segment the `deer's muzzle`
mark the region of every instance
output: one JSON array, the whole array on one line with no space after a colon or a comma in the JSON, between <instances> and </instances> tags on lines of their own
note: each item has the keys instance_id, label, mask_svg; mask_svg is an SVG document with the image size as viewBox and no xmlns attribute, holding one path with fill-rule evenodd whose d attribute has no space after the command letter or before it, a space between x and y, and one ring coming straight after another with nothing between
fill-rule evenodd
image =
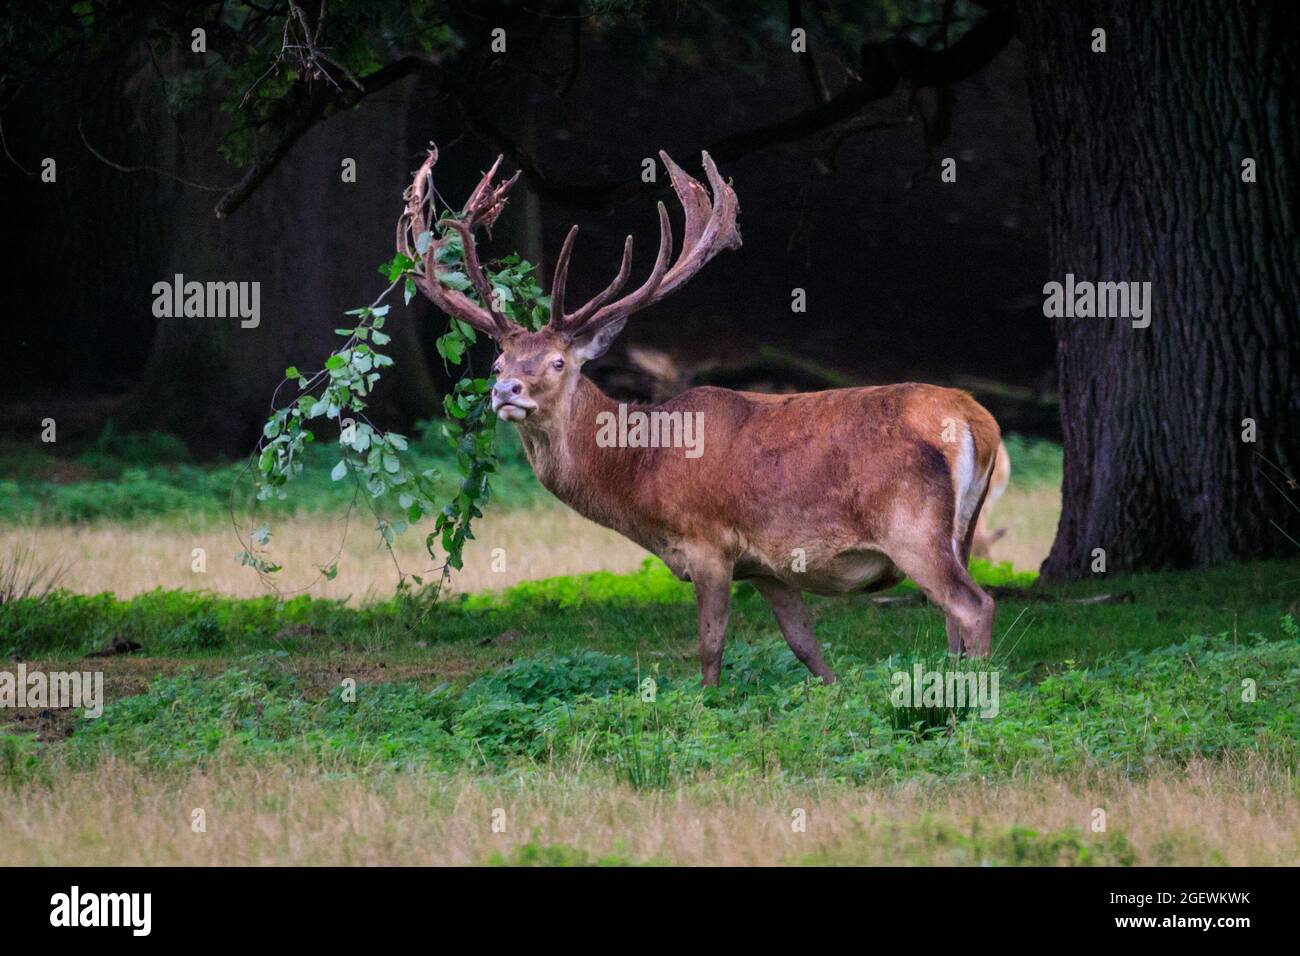
<instances>
[{"instance_id":1,"label":"deer's muzzle","mask_svg":"<svg viewBox=\"0 0 1300 956\"><path fill-rule=\"evenodd\" d=\"M496 382L492 389L492 409L502 421L520 421L537 408L537 404L523 394L523 384L517 379L506 379Z\"/></svg>"}]
</instances>

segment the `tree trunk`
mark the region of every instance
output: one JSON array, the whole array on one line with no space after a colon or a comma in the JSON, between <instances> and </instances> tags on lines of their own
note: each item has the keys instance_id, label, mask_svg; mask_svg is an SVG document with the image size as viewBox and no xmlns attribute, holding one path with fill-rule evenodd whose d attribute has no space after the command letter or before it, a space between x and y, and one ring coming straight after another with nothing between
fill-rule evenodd
<instances>
[{"instance_id":1,"label":"tree trunk","mask_svg":"<svg viewBox=\"0 0 1300 956\"><path fill-rule=\"evenodd\" d=\"M1300 554L1300 493L1287 480L1300 478L1300 371L1297 367L1297 155L1297 7L1292 0L1153 0L1136 8L1127 0L1069 3L1029 0L1020 4L1022 36L1028 47L1028 78L1050 218L1050 280L1151 282L1150 326L1136 329L1129 318L1056 318L1064 460L1063 511L1054 546L1041 571L1047 579L1078 578L1094 571L1095 549L1104 549L1106 571L1205 566L1227 560ZM1092 52L1094 28L1105 29L1107 52ZM1243 182L1243 159L1255 160L1257 182Z\"/></svg>"},{"instance_id":2,"label":"tree trunk","mask_svg":"<svg viewBox=\"0 0 1300 956\"><path fill-rule=\"evenodd\" d=\"M313 128L245 205L225 221L214 219L215 193L178 189L170 218L174 236L170 267L142 284L143 292L181 272L187 281L255 281L260 283L260 325L244 329L238 317L160 317L144 374L128 405L127 427L160 429L182 436L197 454L248 454L269 411L273 391L290 363L313 372L342 341L332 330L356 323L344 312L371 303L387 284L376 268L394 253L393 232L412 163L407 148L404 112L376 99ZM395 363L381 381L371 404L376 423L396 427L433 414L439 401L413 325L403 313L400 289L389 298L396 305L386 329ZM186 130L186 151L212 167L218 144L201 130ZM356 182L342 181L343 159L356 160ZM298 392L292 388L281 394L281 404ZM217 171L206 178L221 181Z\"/></svg>"},{"instance_id":3,"label":"tree trunk","mask_svg":"<svg viewBox=\"0 0 1300 956\"><path fill-rule=\"evenodd\" d=\"M149 173L122 173L94 157L86 145L117 162L157 162L140 148L138 130L146 122L166 130L170 122L158 98L129 100L120 93L151 68L143 49L101 54L81 70L51 71L4 111L4 137L16 161L0 160L0 192L5 198L8 275L6 294L14 305L8 342L12 364L0 384L0 393L39 396L39 400L86 404L97 392L123 393L139 375L145 350L138 343L150 336L152 325L147 306L142 308L136 276L155 273L167 254L167 235L157 227L168 202L168 183ZM58 440L74 436L73 415L58 414ZM48 184L39 178L43 158L56 160L57 181ZM31 423L23 422L23 436L34 434Z\"/></svg>"}]
</instances>

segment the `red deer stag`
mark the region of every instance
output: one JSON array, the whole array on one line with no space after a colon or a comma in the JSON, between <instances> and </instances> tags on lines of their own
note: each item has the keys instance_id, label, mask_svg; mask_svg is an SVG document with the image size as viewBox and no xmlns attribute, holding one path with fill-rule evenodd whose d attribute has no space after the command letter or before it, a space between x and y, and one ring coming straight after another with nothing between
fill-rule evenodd
<instances>
[{"instance_id":1,"label":"red deer stag","mask_svg":"<svg viewBox=\"0 0 1300 956\"><path fill-rule=\"evenodd\" d=\"M503 316L475 248L474 234L498 218L516 177L494 186L500 159L482 179L460 214L435 223L430 195L434 148L406 192L407 207L398 225L397 248L423 266L417 285L441 310L496 340L501 353L493 366L492 408L502 420L514 422L539 482L579 513L626 536L660 557L677 577L695 583L702 683L718 683L733 580L750 580L768 602L794 655L828 684L835 679L820 650L801 591L833 595L879 590L909 576L945 614L950 652L989 655L994 603L971 579L965 565L1001 435L993 417L966 392L914 383L775 396L709 387L692 388L659 405L622 407L581 374L583 364L605 353L630 316L678 290L721 250L739 248L738 200L706 152L702 159L713 195L660 152L686 219L681 251L672 263L672 231L667 209L659 202L660 246L650 275L635 291L616 299L630 275L633 238L627 237L618 274L604 290L575 310L566 307L566 281L577 228L570 229L555 265L549 325L532 333ZM475 298L440 282L437 252L457 235ZM648 442L646 420L672 440ZM637 427L616 438L638 412Z\"/></svg>"}]
</instances>

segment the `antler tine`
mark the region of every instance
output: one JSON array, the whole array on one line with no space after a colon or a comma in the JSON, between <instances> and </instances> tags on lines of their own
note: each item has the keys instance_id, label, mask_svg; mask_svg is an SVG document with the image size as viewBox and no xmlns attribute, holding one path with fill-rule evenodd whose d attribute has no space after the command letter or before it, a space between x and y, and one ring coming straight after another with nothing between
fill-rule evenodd
<instances>
[{"instance_id":1,"label":"antler tine","mask_svg":"<svg viewBox=\"0 0 1300 956\"><path fill-rule=\"evenodd\" d=\"M425 183L430 174L431 167L437 161L438 153L436 147L431 147L425 160L404 192L403 197L406 201L406 205L397 225L397 250L414 260L418 258L413 245L412 239L427 231L427 221L424 214L426 191Z\"/></svg>"},{"instance_id":2,"label":"antler tine","mask_svg":"<svg viewBox=\"0 0 1300 956\"><path fill-rule=\"evenodd\" d=\"M521 173L517 172L511 178L496 186L491 186L490 178L500 162L500 158L476 189L470 200L466 205L463 213L466 220L474 228L490 229L503 210L509 192L519 179ZM485 190L484 184L491 188Z\"/></svg>"},{"instance_id":3,"label":"antler tine","mask_svg":"<svg viewBox=\"0 0 1300 956\"><path fill-rule=\"evenodd\" d=\"M700 183L690 176L670 158L666 152L661 150L658 155L669 173L671 182L685 213L685 225L681 252L678 259L686 255L698 241L713 211L708 194Z\"/></svg>"},{"instance_id":4,"label":"antler tine","mask_svg":"<svg viewBox=\"0 0 1300 956\"><path fill-rule=\"evenodd\" d=\"M625 240L624 249L619 271L614 279L605 289L574 313L564 317L565 326L575 329L580 328L592 314L622 289L630 276L633 245L633 238L630 234Z\"/></svg>"},{"instance_id":5,"label":"antler tine","mask_svg":"<svg viewBox=\"0 0 1300 956\"><path fill-rule=\"evenodd\" d=\"M667 295L690 279L719 251L740 247L741 239L735 222L740 208L734 191L722 178L708 152L702 152L702 161L713 195L713 203L709 202L702 185L676 166L665 154L661 155L669 169L676 190L686 212L687 232L679 258L660 286L655 301ZM691 232L696 232L692 241Z\"/></svg>"},{"instance_id":6,"label":"antler tine","mask_svg":"<svg viewBox=\"0 0 1300 956\"><path fill-rule=\"evenodd\" d=\"M672 244L671 226L664 203L659 204L661 232L660 253L650 276L642 286L624 298L605 304L622 286L630 269L632 238L627 238L621 272L612 285L572 315L563 313L563 299L553 294L553 313L557 328L571 335L589 328L604 326L662 299L691 278L715 255L724 249L736 248L742 243L735 223L740 209L734 191L722 178L708 153L701 155L712 193L712 201L704 186L684 171L662 150L659 155L669 173L674 190L683 209L685 220L682 246L674 264L668 267ZM563 293L571 252L572 231L561 253L562 273L558 266L556 287Z\"/></svg>"},{"instance_id":7,"label":"antler tine","mask_svg":"<svg viewBox=\"0 0 1300 956\"><path fill-rule=\"evenodd\" d=\"M473 236L473 228L464 220L444 220L461 236L465 270L476 292L493 322L503 334L510 330L510 323L495 306L493 294L479 258Z\"/></svg>"},{"instance_id":8,"label":"antler tine","mask_svg":"<svg viewBox=\"0 0 1300 956\"><path fill-rule=\"evenodd\" d=\"M482 177L466 202L464 208L467 212L481 205L484 193L493 188L492 183L503 159L503 155L499 155L495 162Z\"/></svg>"},{"instance_id":9,"label":"antler tine","mask_svg":"<svg viewBox=\"0 0 1300 956\"><path fill-rule=\"evenodd\" d=\"M568 317L564 314L564 306L568 272L573 246L579 227L575 224L570 229L563 244L556 262L551 289L551 313L553 317L560 317L561 321L557 324L557 328L565 323Z\"/></svg>"},{"instance_id":10,"label":"antler tine","mask_svg":"<svg viewBox=\"0 0 1300 956\"><path fill-rule=\"evenodd\" d=\"M443 219L440 223L451 227L461 238L465 270L483 304L476 303L462 292L445 286L439 276L437 253L450 239L449 234L429 242L422 255L418 250L421 235L432 232L429 213L434 207L429 195L432 168L438 158L437 148L433 146L404 194L407 206L398 221L396 243L398 251L410 258L422 262L423 272L416 285L439 309L493 338L501 338L513 331L511 324L495 306L490 287L478 256L474 238L475 228L489 228L504 208L508 192L518 179L518 174L498 186L493 186L492 181L501 163L501 157L482 178L467 202L460 219Z\"/></svg>"},{"instance_id":11,"label":"antler tine","mask_svg":"<svg viewBox=\"0 0 1300 956\"><path fill-rule=\"evenodd\" d=\"M638 289L621 299L604 306L594 313L583 325L598 327L630 314L649 304L667 272L672 250L672 236L671 225L665 204L658 202L658 208L660 223L660 247L652 272L645 282Z\"/></svg>"}]
</instances>

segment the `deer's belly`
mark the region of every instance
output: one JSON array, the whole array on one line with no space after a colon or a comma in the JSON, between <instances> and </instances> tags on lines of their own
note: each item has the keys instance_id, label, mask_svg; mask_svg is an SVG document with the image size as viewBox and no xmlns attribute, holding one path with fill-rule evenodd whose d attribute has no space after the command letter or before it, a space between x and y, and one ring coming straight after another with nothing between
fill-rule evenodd
<instances>
[{"instance_id":1,"label":"deer's belly","mask_svg":"<svg viewBox=\"0 0 1300 956\"><path fill-rule=\"evenodd\" d=\"M786 560L778 563L747 555L737 562L735 576L740 579L759 576L775 577L792 586L812 593L831 596L879 590L896 584L903 576L889 558L881 552L869 549L856 549L825 555L802 553L797 548Z\"/></svg>"}]
</instances>

